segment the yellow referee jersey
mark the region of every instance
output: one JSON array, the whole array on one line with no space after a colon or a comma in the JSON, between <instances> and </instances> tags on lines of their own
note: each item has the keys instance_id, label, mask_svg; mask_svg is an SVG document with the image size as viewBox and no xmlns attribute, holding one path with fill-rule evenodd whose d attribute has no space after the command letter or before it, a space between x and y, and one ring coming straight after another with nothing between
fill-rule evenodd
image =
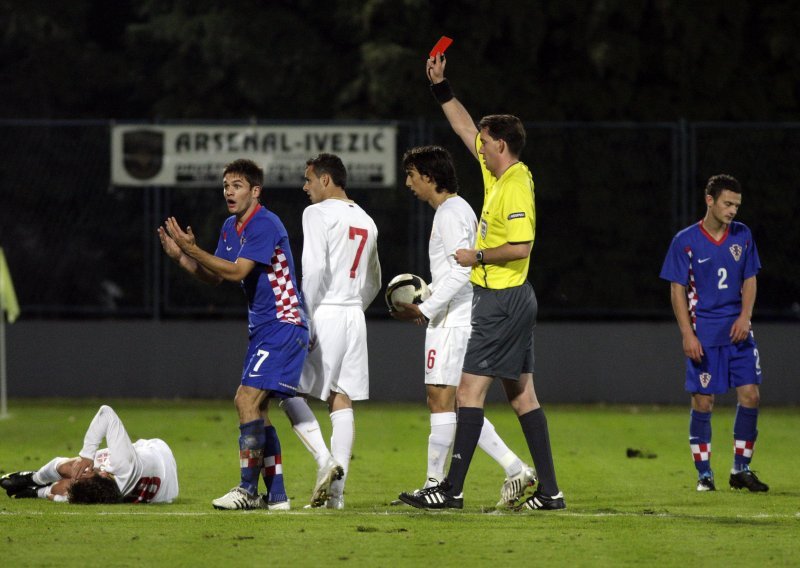
<instances>
[{"instance_id":1,"label":"yellow referee jersey","mask_svg":"<svg viewBox=\"0 0 800 568\"><path fill-rule=\"evenodd\" d=\"M498 180L488 170L480 150L482 145L479 134L475 139L484 182L484 201L479 222L476 246L478 250L497 247L507 243L533 242L535 237L535 219L534 186L530 170L524 163L518 162L507 169ZM530 256L500 264L474 265L471 274L471 282L485 288L496 289L503 289L522 285L527 279L530 261Z\"/></svg>"}]
</instances>

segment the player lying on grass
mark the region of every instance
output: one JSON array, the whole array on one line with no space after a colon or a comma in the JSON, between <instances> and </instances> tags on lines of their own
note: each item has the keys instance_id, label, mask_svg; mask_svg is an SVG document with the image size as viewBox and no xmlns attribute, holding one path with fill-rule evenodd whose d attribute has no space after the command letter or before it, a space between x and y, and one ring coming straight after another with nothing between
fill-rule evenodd
<instances>
[{"instance_id":1,"label":"player lying on grass","mask_svg":"<svg viewBox=\"0 0 800 568\"><path fill-rule=\"evenodd\" d=\"M135 442L131 441L121 420L110 406L102 405L93 419L85 435L82 449L76 458L56 457L36 471L23 471L11 473L0 478L0 485L11 498L44 498L59 502L91 504L96 503L171 503L178 495L177 466L171 450L162 439L140 439ZM104 437L108 447L99 449Z\"/></svg>"}]
</instances>

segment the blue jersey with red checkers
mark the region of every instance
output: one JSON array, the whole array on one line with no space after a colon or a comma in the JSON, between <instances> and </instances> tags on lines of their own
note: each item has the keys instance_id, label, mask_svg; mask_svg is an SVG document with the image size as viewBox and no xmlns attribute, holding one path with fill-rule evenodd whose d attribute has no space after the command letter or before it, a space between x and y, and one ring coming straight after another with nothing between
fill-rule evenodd
<instances>
[{"instance_id":1,"label":"blue jersey with red checkers","mask_svg":"<svg viewBox=\"0 0 800 568\"><path fill-rule=\"evenodd\" d=\"M745 280L756 275L761 267L757 251L750 229L741 222L732 222L718 242L703 228L702 221L681 231L673 238L660 274L660 278L686 286L690 313L697 337L703 346L717 346L731 344L730 329L742 310L742 287Z\"/></svg>"},{"instance_id":2,"label":"blue jersey with red checkers","mask_svg":"<svg viewBox=\"0 0 800 568\"><path fill-rule=\"evenodd\" d=\"M258 204L256 209L237 230L235 216L228 217L222 226L215 255L232 262L241 257L254 261L257 265L241 282L248 304L249 331L251 335L262 326L277 323L285 323L307 327L296 284L295 270L287 232L277 215Z\"/></svg>"}]
</instances>

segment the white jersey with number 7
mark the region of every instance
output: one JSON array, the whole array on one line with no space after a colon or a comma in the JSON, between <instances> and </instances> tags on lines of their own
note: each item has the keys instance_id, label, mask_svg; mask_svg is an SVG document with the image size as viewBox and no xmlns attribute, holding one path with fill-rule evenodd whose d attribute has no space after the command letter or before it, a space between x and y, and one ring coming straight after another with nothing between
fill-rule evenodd
<instances>
[{"instance_id":1,"label":"white jersey with number 7","mask_svg":"<svg viewBox=\"0 0 800 568\"><path fill-rule=\"evenodd\" d=\"M362 208L352 201L337 199L327 199L305 208L302 221L304 238L302 258L302 290L307 314L311 319L319 305L359 306L364 311L374 299L381 287L381 273L377 249L378 232L374 221Z\"/></svg>"}]
</instances>

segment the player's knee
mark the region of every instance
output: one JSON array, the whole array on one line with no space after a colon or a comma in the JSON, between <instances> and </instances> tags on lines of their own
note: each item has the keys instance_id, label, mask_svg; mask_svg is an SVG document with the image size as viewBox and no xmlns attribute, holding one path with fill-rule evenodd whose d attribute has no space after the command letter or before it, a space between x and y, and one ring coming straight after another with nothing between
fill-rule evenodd
<instances>
[{"instance_id":1,"label":"player's knee","mask_svg":"<svg viewBox=\"0 0 800 568\"><path fill-rule=\"evenodd\" d=\"M693 409L699 412L708 413L712 412L714 404L712 400L703 400L695 402Z\"/></svg>"},{"instance_id":2,"label":"player's knee","mask_svg":"<svg viewBox=\"0 0 800 568\"><path fill-rule=\"evenodd\" d=\"M234 398L234 403L235 407L241 416L247 414L260 413L259 401L245 392L239 389Z\"/></svg>"},{"instance_id":3,"label":"player's knee","mask_svg":"<svg viewBox=\"0 0 800 568\"><path fill-rule=\"evenodd\" d=\"M429 412L434 413L453 412L455 409L453 401L447 400L442 400L430 397L428 397L427 401Z\"/></svg>"},{"instance_id":4,"label":"player's knee","mask_svg":"<svg viewBox=\"0 0 800 568\"><path fill-rule=\"evenodd\" d=\"M745 392L739 393L738 399L739 405L750 408L757 408L760 403L760 396L758 391L749 391Z\"/></svg>"}]
</instances>

